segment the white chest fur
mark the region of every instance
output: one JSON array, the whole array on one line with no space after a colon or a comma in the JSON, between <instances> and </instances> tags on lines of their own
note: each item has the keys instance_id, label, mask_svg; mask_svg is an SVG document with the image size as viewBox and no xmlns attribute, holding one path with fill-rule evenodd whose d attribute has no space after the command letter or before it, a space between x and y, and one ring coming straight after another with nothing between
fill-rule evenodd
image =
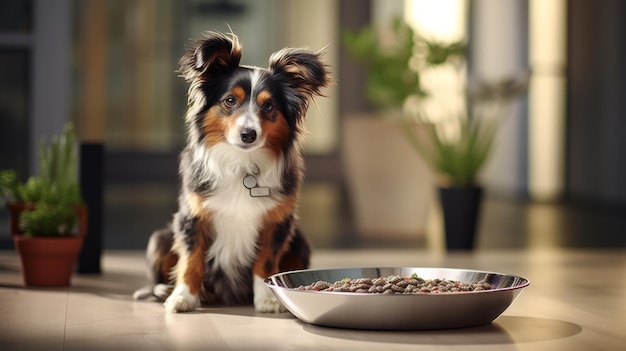
<instances>
[{"instance_id":1,"label":"white chest fur","mask_svg":"<svg viewBox=\"0 0 626 351\"><path fill-rule=\"evenodd\" d=\"M193 155L205 159L205 175L211 179L215 187L211 195L204 199L203 206L211 212L216 236L215 240L208 253L208 259L214 259L215 265L221 268L227 275L236 276L236 267L250 265L255 256L257 237L267 213L279 203L280 199L277 191L281 186L282 163L263 149L256 150L249 152L238 150L226 144L210 147L203 155ZM270 197L252 197L249 189L244 186L243 180L246 175L256 173L258 185L270 188Z\"/></svg>"}]
</instances>

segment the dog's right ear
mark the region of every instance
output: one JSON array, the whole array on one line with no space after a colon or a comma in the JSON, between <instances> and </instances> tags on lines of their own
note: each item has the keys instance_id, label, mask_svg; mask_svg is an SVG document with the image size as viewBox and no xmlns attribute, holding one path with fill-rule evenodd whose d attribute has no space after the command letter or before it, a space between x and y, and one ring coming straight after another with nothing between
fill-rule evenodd
<instances>
[{"instance_id":1,"label":"dog's right ear","mask_svg":"<svg viewBox=\"0 0 626 351\"><path fill-rule=\"evenodd\" d=\"M241 57L242 49L235 34L228 35L218 32L206 32L203 39L195 41L193 45L188 48L186 53L180 60L180 72L182 77L189 81L199 78L203 80L206 80L221 74L229 73L234 69L238 67Z\"/></svg>"}]
</instances>

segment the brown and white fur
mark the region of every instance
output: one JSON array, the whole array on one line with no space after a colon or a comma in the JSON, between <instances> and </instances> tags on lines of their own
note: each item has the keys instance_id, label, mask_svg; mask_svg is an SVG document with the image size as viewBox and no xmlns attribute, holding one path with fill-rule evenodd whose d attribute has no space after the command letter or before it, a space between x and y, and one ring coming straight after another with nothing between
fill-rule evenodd
<instances>
[{"instance_id":1,"label":"brown and white fur","mask_svg":"<svg viewBox=\"0 0 626 351\"><path fill-rule=\"evenodd\" d=\"M189 107L186 116L187 144L180 156L181 187L178 210L169 226L153 233L147 248L151 285L136 292L134 298L163 300L167 312L191 312L203 303L237 304L254 302L255 310L265 312L285 311L263 282L265 278L281 271L308 268L311 249L308 242L297 227L296 205L303 178L303 163L299 143L308 104L330 81L326 67L321 61L321 52L289 48L278 51L271 56L268 69L239 65L242 49L235 35L210 32L191 46L181 60L180 72L189 84ZM257 189L250 189L243 185L244 178L251 175L256 179ZM251 192L257 190L267 196L253 197Z\"/></svg>"}]
</instances>

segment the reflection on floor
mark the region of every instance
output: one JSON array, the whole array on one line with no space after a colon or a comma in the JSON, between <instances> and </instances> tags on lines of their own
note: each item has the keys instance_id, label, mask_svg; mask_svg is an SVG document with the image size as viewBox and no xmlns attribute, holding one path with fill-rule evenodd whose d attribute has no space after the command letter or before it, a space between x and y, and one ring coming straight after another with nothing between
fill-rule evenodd
<instances>
[{"instance_id":1,"label":"reflection on floor","mask_svg":"<svg viewBox=\"0 0 626 351\"><path fill-rule=\"evenodd\" d=\"M527 201L488 197L483 204L478 230L477 247L483 249L542 247L626 247L626 236L624 232L626 217L623 209L606 209L558 204L531 203ZM177 184L145 183L107 184L105 188L104 249L143 249L151 232L166 224L176 210ZM411 233L403 238L388 238L383 235L363 237L354 230L347 202L339 186L325 183L306 183L302 193L299 210L301 226L316 248L365 248L369 247L402 248L412 247L421 248L431 245L432 233ZM0 217L0 249L12 248L5 212ZM431 207L436 208L436 202Z\"/></svg>"}]
</instances>

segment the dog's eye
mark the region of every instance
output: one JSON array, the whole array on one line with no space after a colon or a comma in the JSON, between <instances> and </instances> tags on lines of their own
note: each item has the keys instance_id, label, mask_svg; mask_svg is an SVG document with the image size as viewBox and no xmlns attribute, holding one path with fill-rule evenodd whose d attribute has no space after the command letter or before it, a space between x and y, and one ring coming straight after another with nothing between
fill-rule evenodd
<instances>
[{"instance_id":1,"label":"dog's eye","mask_svg":"<svg viewBox=\"0 0 626 351\"><path fill-rule=\"evenodd\" d=\"M274 107L274 106L269 100L262 105L262 110L266 112L270 112L273 111Z\"/></svg>"},{"instance_id":2,"label":"dog's eye","mask_svg":"<svg viewBox=\"0 0 626 351\"><path fill-rule=\"evenodd\" d=\"M224 99L223 103L226 107L231 108L235 106L236 104L236 99L232 96L230 96L225 99Z\"/></svg>"}]
</instances>

